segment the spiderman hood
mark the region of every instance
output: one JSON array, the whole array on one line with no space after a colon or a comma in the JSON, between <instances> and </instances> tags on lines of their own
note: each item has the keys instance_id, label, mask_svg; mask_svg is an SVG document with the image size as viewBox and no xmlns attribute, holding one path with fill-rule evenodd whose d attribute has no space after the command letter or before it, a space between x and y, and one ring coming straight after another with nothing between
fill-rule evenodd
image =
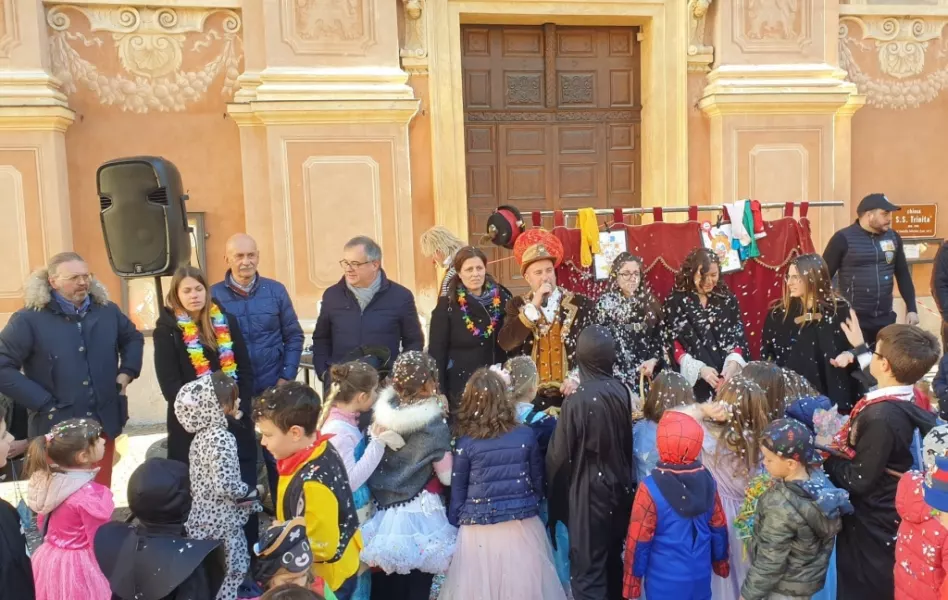
<instances>
[{"instance_id":1,"label":"spiderman hood","mask_svg":"<svg viewBox=\"0 0 948 600\"><path fill-rule=\"evenodd\" d=\"M700 424L691 417L683 413L672 411L666 411L660 420L656 435L660 461L651 475L663 497L679 515L685 518L692 518L713 510L716 493L716 484L711 474L701 463L699 459L703 441L704 431Z\"/></svg>"}]
</instances>

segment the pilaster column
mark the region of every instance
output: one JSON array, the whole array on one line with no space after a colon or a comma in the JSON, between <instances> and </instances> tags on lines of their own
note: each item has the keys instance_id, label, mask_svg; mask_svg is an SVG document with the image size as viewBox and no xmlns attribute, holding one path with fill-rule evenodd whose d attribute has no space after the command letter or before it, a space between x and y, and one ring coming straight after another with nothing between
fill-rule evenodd
<instances>
[{"instance_id":1,"label":"pilaster column","mask_svg":"<svg viewBox=\"0 0 948 600\"><path fill-rule=\"evenodd\" d=\"M712 203L730 202L743 197L768 202L836 200L848 201L851 175L849 165L851 140L849 120L864 101L837 62L838 10L838 0L802 0L792 3L756 2L749 0L737 0L713 4L714 64L698 106L711 120ZM847 211L822 211L813 220L815 245L819 248L846 219Z\"/></svg>"},{"instance_id":2,"label":"pilaster column","mask_svg":"<svg viewBox=\"0 0 948 600\"><path fill-rule=\"evenodd\" d=\"M285 282L303 319L315 317L318 297L342 276L337 264L344 242L355 235L371 235L383 248L383 266L391 278L413 288L415 282L414 243L407 125L419 107L400 62L396 3L379 0L264 0L244 5L246 71L239 79L240 88L227 110L240 128L247 230L262 246L263 269Z\"/></svg>"},{"instance_id":3,"label":"pilaster column","mask_svg":"<svg viewBox=\"0 0 948 600\"><path fill-rule=\"evenodd\" d=\"M0 5L0 215L0 253L5 258L0 263L0 323L5 322L11 313L23 305L22 285L32 269L44 264L50 255L73 248L64 132L75 119L60 88L60 82L49 73L49 53L44 8L42 2L20 2L16 0L1 0Z\"/></svg>"}]
</instances>

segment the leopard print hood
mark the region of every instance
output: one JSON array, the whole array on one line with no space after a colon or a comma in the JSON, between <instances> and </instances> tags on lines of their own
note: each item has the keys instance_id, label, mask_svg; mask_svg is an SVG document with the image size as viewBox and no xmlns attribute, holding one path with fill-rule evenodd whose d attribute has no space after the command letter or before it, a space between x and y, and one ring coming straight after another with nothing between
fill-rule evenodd
<instances>
[{"instance_id":1,"label":"leopard print hood","mask_svg":"<svg viewBox=\"0 0 948 600\"><path fill-rule=\"evenodd\" d=\"M195 434L207 428L227 428L227 421L214 388L212 380L209 374L183 386L176 396L174 407L175 415L182 426L188 433Z\"/></svg>"}]
</instances>

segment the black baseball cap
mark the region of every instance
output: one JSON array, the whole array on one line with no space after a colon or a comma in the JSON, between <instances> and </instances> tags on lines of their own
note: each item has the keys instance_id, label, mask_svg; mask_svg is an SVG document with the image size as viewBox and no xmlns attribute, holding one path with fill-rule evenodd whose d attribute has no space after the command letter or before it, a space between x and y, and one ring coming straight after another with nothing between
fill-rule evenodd
<instances>
[{"instance_id":1,"label":"black baseball cap","mask_svg":"<svg viewBox=\"0 0 948 600\"><path fill-rule=\"evenodd\" d=\"M892 204L884 194L880 193L874 193L864 197L857 207L857 215L861 215L869 211L879 209L891 212L901 210L901 207Z\"/></svg>"}]
</instances>

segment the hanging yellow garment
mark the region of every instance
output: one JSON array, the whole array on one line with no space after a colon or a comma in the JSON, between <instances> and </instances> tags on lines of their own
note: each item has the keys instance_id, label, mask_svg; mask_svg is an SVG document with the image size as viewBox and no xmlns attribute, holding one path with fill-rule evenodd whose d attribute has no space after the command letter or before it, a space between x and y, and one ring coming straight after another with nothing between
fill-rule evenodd
<instances>
[{"instance_id":1,"label":"hanging yellow garment","mask_svg":"<svg viewBox=\"0 0 948 600\"><path fill-rule=\"evenodd\" d=\"M580 243L581 259L581 263L584 268L593 264L593 254L600 253L599 238L599 227L597 217L594 209L590 208L579 209L577 216L578 218L578 227L581 233Z\"/></svg>"}]
</instances>

